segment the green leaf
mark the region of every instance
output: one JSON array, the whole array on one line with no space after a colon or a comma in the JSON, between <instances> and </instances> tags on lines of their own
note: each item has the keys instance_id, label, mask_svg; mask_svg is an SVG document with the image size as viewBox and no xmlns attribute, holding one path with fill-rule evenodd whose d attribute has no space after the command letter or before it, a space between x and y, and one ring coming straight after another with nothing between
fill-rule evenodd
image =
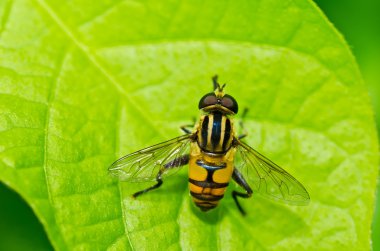
<instances>
[{"instance_id":1,"label":"green leaf","mask_svg":"<svg viewBox=\"0 0 380 251\"><path fill-rule=\"evenodd\" d=\"M260 250L333 250L337 249L368 250L378 161L375 126L368 96L353 58L345 42L312 2L306 0L282 1L166 1L101 1L5 1L0 3L0 179L19 193L29 203L44 226L56 250L142 250L176 250L180 249L207 250ZM226 91L237 99L241 107L250 107L246 125L249 135L247 142L290 172L305 185L311 196L311 204L304 207L287 206L255 197L241 202L249 214L245 219L238 212L228 191L219 208L209 213L203 213L195 209L188 194L185 168L179 175L165 181L163 187L134 201L129 195L151 184L119 183L107 174L107 167L117 158L132 151L179 135L178 127L198 115L197 104L200 97L211 90L210 76L220 74L220 81L228 83Z\"/></svg>"}]
</instances>

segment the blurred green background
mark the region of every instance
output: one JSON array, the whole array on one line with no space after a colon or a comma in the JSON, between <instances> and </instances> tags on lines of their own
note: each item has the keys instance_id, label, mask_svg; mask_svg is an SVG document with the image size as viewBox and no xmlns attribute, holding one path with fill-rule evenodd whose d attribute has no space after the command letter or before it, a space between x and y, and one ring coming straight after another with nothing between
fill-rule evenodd
<instances>
[{"instance_id":1,"label":"blurred green background","mask_svg":"<svg viewBox=\"0 0 380 251\"><path fill-rule=\"evenodd\" d=\"M378 131L380 134L380 25L380 0L348 0L344 1L324 0L317 0L315 1L328 17L333 24L343 35L348 42L356 57L360 68L368 87L376 114L376 118ZM0 183L0 196L1 200L0 215L0 250L53 250L45 234L42 226L26 203L14 192L8 189L5 185ZM376 211L373 224L373 251L380 251L380 201L378 197Z\"/></svg>"}]
</instances>

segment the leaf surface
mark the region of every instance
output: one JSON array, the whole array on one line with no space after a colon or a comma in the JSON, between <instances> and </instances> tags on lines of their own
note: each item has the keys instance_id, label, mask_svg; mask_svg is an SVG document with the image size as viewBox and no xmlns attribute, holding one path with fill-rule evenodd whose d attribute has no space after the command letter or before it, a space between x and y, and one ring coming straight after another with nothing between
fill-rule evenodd
<instances>
[{"instance_id":1,"label":"leaf surface","mask_svg":"<svg viewBox=\"0 0 380 251\"><path fill-rule=\"evenodd\" d=\"M181 249L206 250L320 250L345 249L366 250L370 248L370 227L373 210L375 185L378 163L376 133L368 96L353 58L345 42L312 2L304 0L284 1L208 1L202 2L168 1L164 4L158 1L34 1L1 1L0 17L0 179L23 196L37 214L56 250L177 250ZM311 203L305 207L286 206L257 197L241 202L249 215L245 218L241 217L230 195L231 187L218 209L206 214L195 209L188 194L186 170L165 182L161 189L133 201L131 194L151 184L119 183L107 174L107 167L115 160L125 154L179 135L178 127L188 123L198 115L197 104L200 97L211 90L210 76L219 73L221 82L227 82L227 91L238 100L240 107L250 107L245 124L249 134L247 142L260 152L282 166L304 184L311 196Z\"/></svg>"}]
</instances>

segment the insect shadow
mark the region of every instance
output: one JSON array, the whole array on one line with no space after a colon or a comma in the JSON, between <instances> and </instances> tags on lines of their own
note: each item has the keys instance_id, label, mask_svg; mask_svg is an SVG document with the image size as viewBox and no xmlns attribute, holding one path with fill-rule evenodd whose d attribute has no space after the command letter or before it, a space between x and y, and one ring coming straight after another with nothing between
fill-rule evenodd
<instances>
[{"instance_id":1,"label":"insect shadow","mask_svg":"<svg viewBox=\"0 0 380 251\"><path fill-rule=\"evenodd\" d=\"M210 225L214 225L218 223L222 220L225 215L226 210L225 209L223 205L218 207L213 210L207 212L203 212L197 207L192 203L191 199L188 200L188 205L190 208L192 212L197 218L205 223ZM190 198L190 194L189 197Z\"/></svg>"}]
</instances>

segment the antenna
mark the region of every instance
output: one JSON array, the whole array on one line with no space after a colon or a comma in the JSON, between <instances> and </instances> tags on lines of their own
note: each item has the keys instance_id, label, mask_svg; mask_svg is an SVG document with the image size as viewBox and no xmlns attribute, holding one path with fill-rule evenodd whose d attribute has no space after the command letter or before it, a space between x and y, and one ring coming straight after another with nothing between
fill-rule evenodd
<instances>
[{"instance_id":1,"label":"antenna","mask_svg":"<svg viewBox=\"0 0 380 251\"><path fill-rule=\"evenodd\" d=\"M224 88L226 85L227 84L223 84L221 87L220 84L218 82L218 75L214 75L212 78L214 90L215 92L218 89L219 92L222 92Z\"/></svg>"}]
</instances>

